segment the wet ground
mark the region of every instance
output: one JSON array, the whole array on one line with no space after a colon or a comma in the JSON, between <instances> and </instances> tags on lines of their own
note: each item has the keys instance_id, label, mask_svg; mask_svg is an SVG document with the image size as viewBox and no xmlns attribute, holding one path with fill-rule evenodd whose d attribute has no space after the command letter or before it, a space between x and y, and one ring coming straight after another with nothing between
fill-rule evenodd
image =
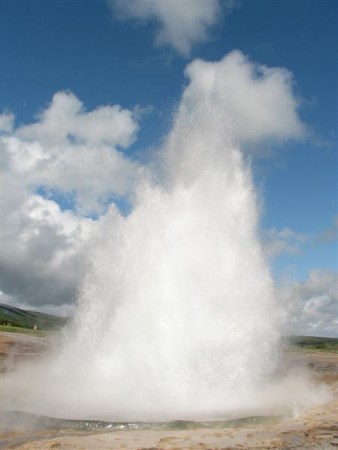
<instances>
[{"instance_id":1,"label":"wet ground","mask_svg":"<svg viewBox=\"0 0 338 450\"><path fill-rule=\"evenodd\" d=\"M21 333L5 332L0 332L0 369L1 373L8 371L14 370L18 363L25 360L30 360L38 357L49 349L53 334L51 333L42 334L42 333L34 335Z\"/></svg>"},{"instance_id":2,"label":"wet ground","mask_svg":"<svg viewBox=\"0 0 338 450\"><path fill-rule=\"evenodd\" d=\"M329 449L338 448L338 354L322 352L307 352L297 351L288 353L284 364L291 366L306 366L310 368L313 379L328 385L332 392L332 401L286 416L264 416L248 417L229 421L207 422L192 422L178 421L162 423L115 423L92 421L72 421L38 416L20 412L2 412L1 429L1 449L79 449L90 450L101 449L148 450L185 450L276 449ZM10 333L0 333L0 354L2 371L12 371L21 360L29 358L37 358L49 348L50 336L40 337Z\"/></svg>"}]
</instances>

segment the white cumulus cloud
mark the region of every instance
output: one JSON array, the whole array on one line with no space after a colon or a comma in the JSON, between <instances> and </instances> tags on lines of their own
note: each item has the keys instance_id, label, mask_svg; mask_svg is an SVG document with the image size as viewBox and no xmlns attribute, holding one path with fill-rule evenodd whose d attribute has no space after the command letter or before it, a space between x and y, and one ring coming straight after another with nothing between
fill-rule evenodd
<instances>
[{"instance_id":1,"label":"white cumulus cloud","mask_svg":"<svg viewBox=\"0 0 338 450\"><path fill-rule=\"evenodd\" d=\"M281 254L285 253L294 254L299 254L301 247L310 237L301 233L296 232L289 228L285 228L281 229L271 228L272 229L265 230L263 234L263 242L266 255L270 258L273 258Z\"/></svg>"},{"instance_id":2,"label":"white cumulus cloud","mask_svg":"<svg viewBox=\"0 0 338 450\"><path fill-rule=\"evenodd\" d=\"M9 133L13 130L15 116L11 113L2 113L4 114L0 114L0 132Z\"/></svg>"},{"instance_id":3,"label":"white cumulus cloud","mask_svg":"<svg viewBox=\"0 0 338 450\"><path fill-rule=\"evenodd\" d=\"M29 186L44 186L62 193L73 195L77 208L85 213L101 213L111 198L128 195L132 189L137 174L138 164L124 155L122 149L128 147L135 141L138 128L138 123L132 112L117 105L103 106L89 112L85 111L81 102L76 96L68 92L59 92L54 95L51 103L39 116L37 122L15 129L11 135L3 135L4 163L8 171L19 178Z\"/></svg>"},{"instance_id":4,"label":"white cumulus cloud","mask_svg":"<svg viewBox=\"0 0 338 450\"><path fill-rule=\"evenodd\" d=\"M120 147L124 148L130 146L136 138L136 134L138 130L138 125L133 116L133 112L127 109L123 109L118 105L101 106L92 111L85 111L82 103L75 95L70 92L59 91L52 98L50 105L39 114L37 122L22 127L16 130L16 135L25 140L37 140L41 143L50 147L57 145L64 145L68 143L84 143L90 145L108 145L114 147Z\"/></svg>"},{"instance_id":5,"label":"white cumulus cloud","mask_svg":"<svg viewBox=\"0 0 338 450\"><path fill-rule=\"evenodd\" d=\"M244 144L256 145L265 141L283 142L292 139L300 139L306 136L306 127L299 117L298 111L299 103L293 89L294 84L292 74L284 68L263 66L253 62L239 50L231 52L218 62L208 62L197 59L187 66L185 73L190 80L190 84L184 95L188 98L193 111L200 103L216 105L218 113L223 111L226 120L230 121L233 135ZM207 115L211 112L205 109L204 114Z\"/></svg>"},{"instance_id":6,"label":"white cumulus cloud","mask_svg":"<svg viewBox=\"0 0 338 450\"><path fill-rule=\"evenodd\" d=\"M70 92L58 92L34 122L14 129L14 114L6 113L1 116L3 157L1 178L4 189L2 197L2 238L1 266L3 298L18 306L48 311L69 312L69 306L75 299L78 286L86 264L86 241L96 223L85 215L95 213L101 215L112 200L128 196L133 190L139 164L125 155L122 150L135 142L138 127L137 112L124 109L117 105L101 106L88 113L78 98ZM73 210L65 210L61 207L69 200L74 204Z\"/></svg>"},{"instance_id":7,"label":"white cumulus cloud","mask_svg":"<svg viewBox=\"0 0 338 450\"><path fill-rule=\"evenodd\" d=\"M144 23L153 22L157 25L155 37L155 45L160 46L167 45L171 46L184 56L188 56L194 44L208 40L208 30L221 18L221 2L218 0L172 0L168 1L146 0L113 0L111 3L113 11L120 19L135 19ZM223 2L223 6L230 8L235 2Z\"/></svg>"},{"instance_id":8,"label":"white cumulus cloud","mask_svg":"<svg viewBox=\"0 0 338 450\"><path fill-rule=\"evenodd\" d=\"M13 207L5 210L2 225L2 240L1 267L3 290L5 294L11 298L13 304L24 306L34 306L40 309L49 305L65 305L74 301L79 280L83 273L86 254L84 245L92 227L91 219L79 218L69 211L63 212L55 202L45 199L38 195L28 194L22 200L19 209Z\"/></svg>"},{"instance_id":9,"label":"white cumulus cloud","mask_svg":"<svg viewBox=\"0 0 338 450\"><path fill-rule=\"evenodd\" d=\"M333 271L319 270L311 270L307 280L303 282L297 282L287 288L283 295L287 298L289 309L289 330L291 334L300 335L325 336L334 336L338 337L338 273Z\"/></svg>"}]
</instances>

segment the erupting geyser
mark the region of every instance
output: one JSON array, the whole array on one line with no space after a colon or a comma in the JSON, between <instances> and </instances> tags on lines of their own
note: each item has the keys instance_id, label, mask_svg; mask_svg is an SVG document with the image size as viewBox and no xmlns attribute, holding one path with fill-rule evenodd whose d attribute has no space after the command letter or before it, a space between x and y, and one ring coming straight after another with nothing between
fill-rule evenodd
<instances>
[{"instance_id":1,"label":"erupting geyser","mask_svg":"<svg viewBox=\"0 0 338 450\"><path fill-rule=\"evenodd\" d=\"M98 224L98 231L91 244L91 263L79 294L78 310L74 323L66 332L61 352L45 364L42 376L45 381L32 388L21 397L21 408L31 408L33 398L44 399L38 412L71 417L106 418L124 420L168 419L210 417L253 406L277 365L279 340L279 322L273 284L262 250L258 233L258 206L250 169L233 137L231 107L218 69L197 60L187 68L190 79L175 117L173 129L157 161L156 170L150 169L141 174L130 214L124 218L114 206ZM36 377L36 368L26 369L26 377Z\"/></svg>"}]
</instances>

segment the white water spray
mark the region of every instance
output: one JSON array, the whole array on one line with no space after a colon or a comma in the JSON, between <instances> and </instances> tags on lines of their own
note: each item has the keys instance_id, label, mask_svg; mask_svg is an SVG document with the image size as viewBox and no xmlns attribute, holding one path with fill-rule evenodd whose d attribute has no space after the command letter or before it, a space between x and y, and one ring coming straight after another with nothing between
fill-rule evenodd
<instances>
[{"instance_id":1,"label":"white water spray","mask_svg":"<svg viewBox=\"0 0 338 450\"><path fill-rule=\"evenodd\" d=\"M61 352L46 364L45 382L32 390L32 384L21 400L21 408L30 408L36 396L46 399L38 411L64 417L107 418L114 420L144 420L213 417L257 406L264 396L263 389L278 363L279 321L272 280L264 258L258 234L258 212L256 196L250 170L232 136L231 107L227 101L227 93L216 70L196 70L194 63L188 70L191 81L185 92L175 118L173 129L160 156L160 177L155 181L150 172L142 176L136 193L133 212L125 218L114 208L101 220L92 247L91 265L81 289L77 316L67 335ZM35 375L36 368L26 369L26 379Z\"/></svg>"}]
</instances>

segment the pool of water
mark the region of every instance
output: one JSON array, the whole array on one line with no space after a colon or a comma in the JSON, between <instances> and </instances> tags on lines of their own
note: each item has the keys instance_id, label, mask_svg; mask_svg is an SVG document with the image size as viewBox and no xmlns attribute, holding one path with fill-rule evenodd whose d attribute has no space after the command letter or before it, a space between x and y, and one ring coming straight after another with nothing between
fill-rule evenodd
<instances>
[{"instance_id":1,"label":"pool of water","mask_svg":"<svg viewBox=\"0 0 338 450\"><path fill-rule=\"evenodd\" d=\"M79 420L56 418L19 411L5 411L3 414L3 428L5 431L34 430L48 430L46 429L63 430L98 431L137 430L149 429L156 430L175 430L186 429L209 428L222 428L260 424L277 420L281 417L279 416L267 415L243 417L232 419L198 421L182 420L176 420L160 422L141 422L143 421L122 422L94 420Z\"/></svg>"},{"instance_id":2,"label":"pool of water","mask_svg":"<svg viewBox=\"0 0 338 450\"><path fill-rule=\"evenodd\" d=\"M274 422L280 419L281 416L251 416L232 419L196 421L184 420L175 420L163 422L143 422L139 421L123 422L92 420L75 420L49 417L20 411L4 411L2 421L2 435L1 448L10 448L15 448L27 442L64 436L74 436L119 431L148 430L185 430L203 428L207 429L209 428L218 429L242 427Z\"/></svg>"}]
</instances>

